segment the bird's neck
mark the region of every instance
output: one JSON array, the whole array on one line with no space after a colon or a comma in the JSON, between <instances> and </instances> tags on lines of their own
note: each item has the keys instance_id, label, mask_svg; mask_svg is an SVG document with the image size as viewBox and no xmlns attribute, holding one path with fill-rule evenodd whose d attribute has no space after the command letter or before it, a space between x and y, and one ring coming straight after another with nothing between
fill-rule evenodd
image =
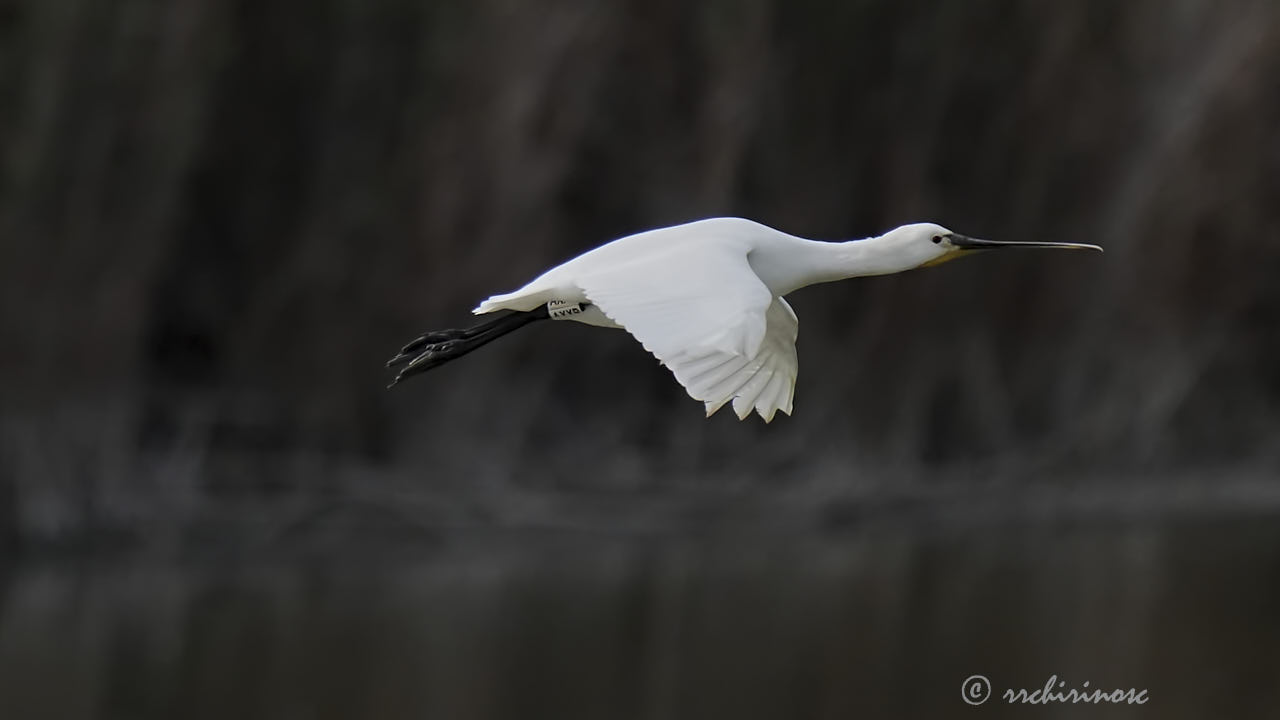
<instances>
[{"instance_id":1,"label":"bird's neck","mask_svg":"<svg viewBox=\"0 0 1280 720\"><path fill-rule=\"evenodd\" d=\"M918 266L919 259L905 255L901 250L900 244L891 242L885 235L862 239L840 242L809 241L808 251L812 254L813 275L807 284L825 283L849 278L897 273Z\"/></svg>"},{"instance_id":2,"label":"bird's neck","mask_svg":"<svg viewBox=\"0 0 1280 720\"><path fill-rule=\"evenodd\" d=\"M886 236L881 236L842 242L831 242L806 239L779 233L774 241L760 245L752 253L752 264L757 274L776 296L783 296L802 287L854 277L896 273L918 266L923 259L911 257L904 253L902 244Z\"/></svg>"}]
</instances>

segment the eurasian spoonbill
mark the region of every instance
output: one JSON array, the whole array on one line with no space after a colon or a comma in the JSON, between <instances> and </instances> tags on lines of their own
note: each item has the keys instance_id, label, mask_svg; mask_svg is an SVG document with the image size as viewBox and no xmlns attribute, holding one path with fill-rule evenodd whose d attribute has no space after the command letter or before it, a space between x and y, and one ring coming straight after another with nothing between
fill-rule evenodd
<instances>
[{"instance_id":1,"label":"eurasian spoonbill","mask_svg":"<svg viewBox=\"0 0 1280 720\"><path fill-rule=\"evenodd\" d=\"M708 417L730 401L740 420L755 410L768 423L778 409L790 415L798 366L795 345L799 321L783 297L804 286L855 277L890 274L933 265L979 251L1007 248L1103 249L1095 245L1074 243L990 241L968 237L931 223L908 224L876 237L844 242L825 242L800 238L742 218L714 218L633 234L610 242L552 268L517 291L488 298L472 311L479 315L504 310L512 312L469 328L428 332L403 347L387 366L405 364L389 387L406 378L446 363L522 326L541 319L570 320L596 326L625 329L672 372L691 397L704 403Z\"/></svg>"}]
</instances>

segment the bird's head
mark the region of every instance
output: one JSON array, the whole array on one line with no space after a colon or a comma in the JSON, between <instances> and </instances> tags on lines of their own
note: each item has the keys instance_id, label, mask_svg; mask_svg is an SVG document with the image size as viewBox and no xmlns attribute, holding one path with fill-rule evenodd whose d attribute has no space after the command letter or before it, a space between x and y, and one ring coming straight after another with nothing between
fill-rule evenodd
<instances>
[{"instance_id":1,"label":"bird's head","mask_svg":"<svg viewBox=\"0 0 1280 720\"><path fill-rule=\"evenodd\" d=\"M894 246L899 253L914 263L911 267L929 267L960 257L975 254L979 251L1014 248L1042 248L1103 251L1098 245L1075 243L1027 241L999 241L978 239L959 234L933 223L918 223L899 227L884 235L883 239Z\"/></svg>"}]
</instances>

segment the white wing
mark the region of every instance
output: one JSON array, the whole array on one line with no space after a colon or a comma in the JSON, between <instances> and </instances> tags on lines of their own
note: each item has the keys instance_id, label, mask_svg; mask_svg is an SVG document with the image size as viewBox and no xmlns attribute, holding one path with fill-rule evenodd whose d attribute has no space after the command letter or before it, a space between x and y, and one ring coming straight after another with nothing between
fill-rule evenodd
<instances>
[{"instance_id":1,"label":"white wing","mask_svg":"<svg viewBox=\"0 0 1280 720\"><path fill-rule=\"evenodd\" d=\"M705 402L708 417L732 398L735 413L743 420L754 408L766 422L771 421L776 411L780 410L789 415L792 411L794 387L798 366L795 342L798 332L797 318L785 300L776 297L766 313L767 323L765 338L756 354L749 358L715 351L700 354L696 351L679 355L666 363L691 396Z\"/></svg>"},{"instance_id":2,"label":"white wing","mask_svg":"<svg viewBox=\"0 0 1280 720\"><path fill-rule=\"evenodd\" d=\"M742 248L736 244L708 242L675 246L668 251L609 266L579 272L573 280L591 303L624 328L671 370L692 397L705 403L709 416L732 399L738 418L745 418L753 408L768 422L779 408L790 415L798 362L794 345L799 326L793 310L780 298L775 298L753 271Z\"/></svg>"}]
</instances>

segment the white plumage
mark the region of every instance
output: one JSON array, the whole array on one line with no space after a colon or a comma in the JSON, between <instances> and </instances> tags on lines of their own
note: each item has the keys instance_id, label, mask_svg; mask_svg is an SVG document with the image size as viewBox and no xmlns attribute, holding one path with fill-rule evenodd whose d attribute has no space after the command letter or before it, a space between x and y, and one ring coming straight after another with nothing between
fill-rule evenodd
<instances>
[{"instance_id":1,"label":"white plumage","mask_svg":"<svg viewBox=\"0 0 1280 720\"><path fill-rule=\"evenodd\" d=\"M473 312L480 314L506 309L526 312L555 301L587 304L581 313L565 318L592 325L624 328L671 371L693 399L704 402L708 417L729 402L742 420L754 410L768 423L778 410L791 414L798 364L795 343L798 333L798 318L782 297L800 287L850 277L892 273L945 261L963 251L1001 247L1057 247L1101 250L1097 246L1067 243L1015 243L975 240L930 223L903 226L878 237L846 242L823 242L804 239L741 218L714 218L627 236L596 248L550 270L517 291L487 298Z\"/></svg>"}]
</instances>

